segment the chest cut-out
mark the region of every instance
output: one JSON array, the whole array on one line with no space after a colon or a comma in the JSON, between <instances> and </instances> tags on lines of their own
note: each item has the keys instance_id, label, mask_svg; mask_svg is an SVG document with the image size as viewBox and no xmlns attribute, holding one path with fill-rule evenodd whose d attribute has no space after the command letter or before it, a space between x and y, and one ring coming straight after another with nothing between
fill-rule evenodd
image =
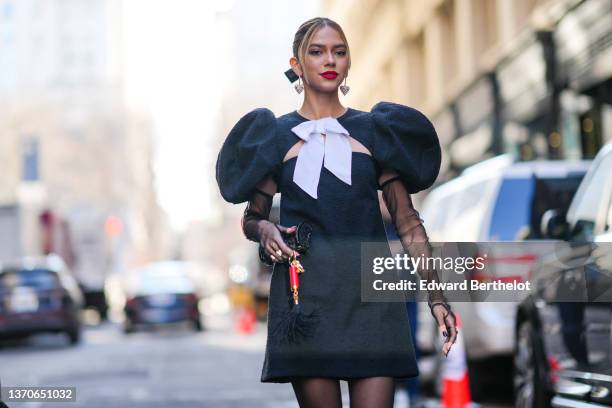
<instances>
[{"instance_id":1,"label":"chest cut-out","mask_svg":"<svg viewBox=\"0 0 612 408\"><path fill-rule=\"evenodd\" d=\"M298 156L300 150L305 142L302 140L297 141L288 151L283 159L283 163L284 163L293 158ZM371 156L371 152L361 143L352 137L348 136L351 147L352 152L359 152L364 153ZM325 136L323 133L323 137L325 140Z\"/></svg>"}]
</instances>

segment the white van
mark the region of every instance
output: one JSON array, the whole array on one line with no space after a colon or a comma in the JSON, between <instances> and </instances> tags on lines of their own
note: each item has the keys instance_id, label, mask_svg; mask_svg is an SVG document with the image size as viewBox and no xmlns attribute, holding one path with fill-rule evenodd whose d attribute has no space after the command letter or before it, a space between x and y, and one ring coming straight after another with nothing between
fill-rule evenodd
<instances>
[{"instance_id":1,"label":"white van","mask_svg":"<svg viewBox=\"0 0 612 408\"><path fill-rule=\"evenodd\" d=\"M421 214L430 242L479 242L508 241L517 242L516 246L504 246L504 255L495 257L501 260L495 265L496 274L526 277L533 262L540 253L548 252L547 245L554 245L554 241L545 239L541 233L540 223L543 214L549 209L556 209L562 213L566 212L579 185L590 165L591 161L541 161L517 162L509 155L502 155L475 165L463 171L460 176L432 190L423 203ZM513 353L515 316L518 298L515 302L451 302L452 308L460 313L473 390L478 388L478 383L484 376L476 374L481 360L496 356L510 357ZM419 308L419 325L417 333L417 343L424 353L433 352L437 333L426 305L421 304ZM534 245L525 246L524 241L534 241ZM511 381L510 372L507 381Z\"/></svg>"}]
</instances>

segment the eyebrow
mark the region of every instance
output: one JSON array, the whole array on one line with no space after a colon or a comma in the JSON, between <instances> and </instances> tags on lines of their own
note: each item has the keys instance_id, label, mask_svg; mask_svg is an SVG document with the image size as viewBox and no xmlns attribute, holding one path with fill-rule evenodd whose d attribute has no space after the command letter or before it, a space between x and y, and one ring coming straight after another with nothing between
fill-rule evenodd
<instances>
[{"instance_id":1,"label":"eyebrow","mask_svg":"<svg viewBox=\"0 0 612 408\"><path fill-rule=\"evenodd\" d=\"M346 45L344 44L337 44L333 46L332 49L342 47L346 47ZM323 47L324 49L325 45L323 44L310 44L311 48L312 46Z\"/></svg>"}]
</instances>

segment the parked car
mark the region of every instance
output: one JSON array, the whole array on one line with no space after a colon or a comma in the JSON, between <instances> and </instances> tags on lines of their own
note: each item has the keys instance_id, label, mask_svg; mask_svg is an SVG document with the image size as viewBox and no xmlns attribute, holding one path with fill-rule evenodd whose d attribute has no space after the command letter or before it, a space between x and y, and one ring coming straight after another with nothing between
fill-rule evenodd
<instances>
[{"instance_id":1,"label":"parked car","mask_svg":"<svg viewBox=\"0 0 612 408\"><path fill-rule=\"evenodd\" d=\"M509 155L502 155L475 165L467 169L458 177L432 190L423 203L421 214L431 242L481 242L512 241L498 248L497 253L489 253L489 265L495 260L494 270L495 276L477 275L469 278L484 280L509 279L524 280L538 254L549 252L556 242L540 235L540 220L547 209L555 209L560 213L565 213L578 186L590 165L590 161L541 161L517 162ZM501 302L451 302L453 308L461 317L472 391L475 398L479 400L488 381L496 380L500 383L510 384L511 377L510 370L503 371L500 375L488 376L483 373L499 366L499 357L505 359L509 368L514 347L514 319L519 298ZM426 306L420 305L417 343L424 353L433 353L437 332ZM528 241L535 244L525 246Z\"/></svg>"},{"instance_id":2,"label":"parked car","mask_svg":"<svg viewBox=\"0 0 612 408\"><path fill-rule=\"evenodd\" d=\"M55 255L50 255L39 258L26 258L10 261L4 261L0 263L0 339L18 336L23 336L43 332L62 332L66 333L71 344L77 344L80 339L80 326L79 311L83 304L83 297L76 281L61 258Z\"/></svg>"},{"instance_id":3,"label":"parked car","mask_svg":"<svg viewBox=\"0 0 612 408\"><path fill-rule=\"evenodd\" d=\"M608 143L598 154L578 190L566 215L551 211L544 217L542 231L546 236L569 240L554 251L541 257L535 264L531 275L532 289L528 297L522 301L518 309L515 328L514 379L517 406L599 407L612 405L612 143Z\"/></svg>"},{"instance_id":4,"label":"parked car","mask_svg":"<svg viewBox=\"0 0 612 408\"><path fill-rule=\"evenodd\" d=\"M187 262L169 261L150 264L131 273L127 283L126 292L124 333L133 333L138 327L181 322L189 322L197 332L203 330L199 305L201 298L201 291L194 279L189 273L194 265Z\"/></svg>"}]
</instances>

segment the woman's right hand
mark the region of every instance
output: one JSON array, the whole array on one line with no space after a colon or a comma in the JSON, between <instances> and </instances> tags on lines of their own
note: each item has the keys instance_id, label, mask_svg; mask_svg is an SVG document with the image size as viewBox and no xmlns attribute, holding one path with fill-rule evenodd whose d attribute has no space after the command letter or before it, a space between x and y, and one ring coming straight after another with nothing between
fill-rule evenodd
<instances>
[{"instance_id":1,"label":"woman's right hand","mask_svg":"<svg viewBox=\"0 0 612 408\"><path fill-rule=\"evenodd\" d=\"M458 333L455 314L450 309L450 308L446 302L439 302L434 304L432 311L432 313L438 325L438 330L440 335L444 340L442 347L442 351L446 357L451 349L451 348L456 341Z\"/></svg>"},{"instance_id":2,"label":"woman's right hand","mask_svg":"<svg viewBox=\"0 0 612 408\"><path fill-rule=\"evenodd\" d=\"M284 262L290 258L298 255L298 253L289 247L284 241L280 232L287 233L296 233L297 226L287 227L265 220L259 222L260 228L260 243L273 262Z\"/></svg>"}]
</instances>

